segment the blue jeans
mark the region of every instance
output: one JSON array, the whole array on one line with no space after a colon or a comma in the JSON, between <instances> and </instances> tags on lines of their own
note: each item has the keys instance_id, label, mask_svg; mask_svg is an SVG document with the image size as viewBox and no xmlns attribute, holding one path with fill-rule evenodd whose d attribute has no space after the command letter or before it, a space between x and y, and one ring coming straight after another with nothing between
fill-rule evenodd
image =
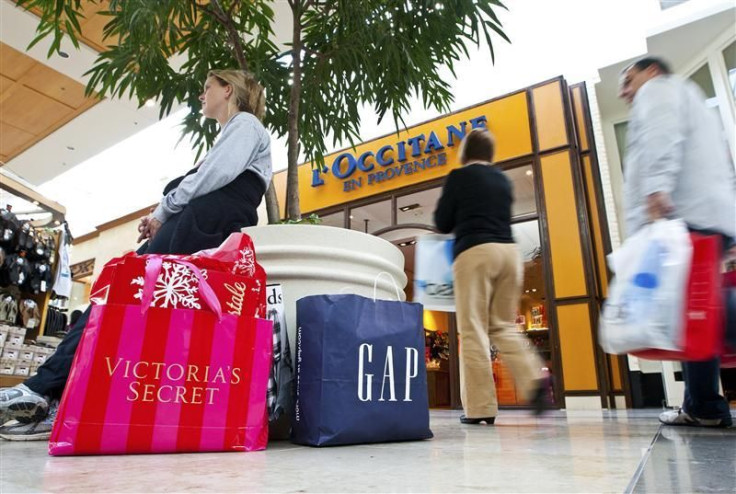
<instances>
[{"instance_id":1,"label":"blue jeans","mask_svg":"<svg viewBox=\"0 0 736 494\"><path fill-rule=\"evenodd\" d=\"M703 419L723 419L728 423L732 422L729 405L725 398L719 394L720 359L716 358L711 360L699 362L682 362L685 390L685 397L682 409L692 416Z\"/></svg>"}]
</instances>

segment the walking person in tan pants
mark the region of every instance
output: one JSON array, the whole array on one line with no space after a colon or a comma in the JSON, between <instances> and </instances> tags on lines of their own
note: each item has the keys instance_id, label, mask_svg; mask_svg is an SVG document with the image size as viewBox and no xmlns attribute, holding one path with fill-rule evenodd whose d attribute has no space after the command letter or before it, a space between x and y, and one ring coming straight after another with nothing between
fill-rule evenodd
<instances>
[{"instance_id":1,"label":"walking person in tan pants","mask_svg":"<svg viewBox=\"0 0 736 494\"><path fill-rule=\"evenodd\" d=\"M521 259L511 232L511 208L513 201L512 184L502 171L492 165L495 144L493 136L486 129L475 129L468 134L461 144L460 159L463 167L452 171L447 178L434 215L437 228L442 232L455 234L453 273L456 309L460 338L460 368L461 396L464 412L459 421L466 424L494 423L498 408L490 353L491 343L498 348L514 377L519 394L527 400L537 414L545 409L546 384L542 374L542 361L529 346L525 335L517 331L514 322L519 300L523 274Z\"/></svg>"}]
</instances>

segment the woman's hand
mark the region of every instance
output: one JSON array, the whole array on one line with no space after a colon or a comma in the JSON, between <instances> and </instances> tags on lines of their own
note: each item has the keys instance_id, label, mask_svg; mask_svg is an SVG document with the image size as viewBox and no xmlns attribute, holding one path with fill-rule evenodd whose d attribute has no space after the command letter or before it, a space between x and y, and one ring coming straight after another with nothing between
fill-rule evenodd
<instances>
[{"instance_id":1,"label":"woman's hand","mask_svg":"<svg viewBox=\"0 0 736 494\"><path fill-rule=\"evenodd\" d=\"M148 239L152 240L161 227L162 223L150 214L146 217L142 218L138 226L138 230L140 234L137 240L138 243L142 240Z\"/></svg>"},{"instance_id":2,"label":"woman's hand","mask_svg":"<svg viewBox=\"0 0 736 494\"><path fill-rule=\"evenodd\" d=\"M152 216L150 216L148 220L148 234L150 239L153 240L155 236L161 228L162 224L159 220Z\"/></svg>"},{"instance_id":3,"label":"woman's hand","mask_svg":"<svg viewBox=\"0 0 736 494\"><path fill-rule=\"evenodd\" d=\"M137 228L140 235L135 242L139 242L142 240L149 238L148 225L149 227L150 216L146 216L141 219L139 224Z\"/></svg>"}]
</instances>

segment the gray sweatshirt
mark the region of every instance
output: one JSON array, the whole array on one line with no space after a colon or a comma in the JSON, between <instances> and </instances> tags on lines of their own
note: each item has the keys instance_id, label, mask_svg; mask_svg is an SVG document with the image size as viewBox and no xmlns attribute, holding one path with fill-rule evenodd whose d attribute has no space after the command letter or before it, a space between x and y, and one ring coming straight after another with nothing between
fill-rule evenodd
<instances>
[{"instance_id":1,"label":"gray sweatshirt","mask_svg":"<svg viewBox=\"0 0 736 494\"><path fill-rule=\"evenodd\" d=\"M231 182L242 173L249 170L257 174L268 188L272 175L272 168L270 146L270 136L259 120L253 114L240 112L232 116L222 129L218 139L200 163L197 172L185 177L179 185L165 196L153 213L154 217L163 223L170 217L179 212L192 200L213 191L217 190Z\"/></svg>"},{"instance_id":2,"label":"gray sweatshirt","mask_svg":"<svg viewBox=\"0 0 736 494\"><path fill-rule=\"evenodd\" d=\"M625 163L625 207L627 232L630 236L647 223L646 197L656 192L669 193L675 209L673 218L681 218L692 227L717 231L733 237L736 233L736 178L722 130L712 110L705 105L703 94L695 84L678 76L657 76L646 82L638 91L633 102L628 129L628 142Z\"/></svg>"}]
</instances>

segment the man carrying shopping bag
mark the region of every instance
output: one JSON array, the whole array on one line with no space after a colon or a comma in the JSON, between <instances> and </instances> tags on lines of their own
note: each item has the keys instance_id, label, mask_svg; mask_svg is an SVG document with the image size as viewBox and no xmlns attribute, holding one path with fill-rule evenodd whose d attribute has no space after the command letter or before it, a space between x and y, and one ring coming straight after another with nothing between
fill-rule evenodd
<instances>
[{"instance_id":1,"label":"man carrying shopping bag","mask_svg":"<svg viewBox=\"0 0 736 494\"><path fill-rule=\"evenodd\" d=\"M623 72L619 96L631 105L625 166L625 210L628 235L633 235L650 222L665 218L682 218L692 231L721 236L725 250L732 246L736 228L736 179L720 129L709 108L705 105L702 93L695 84L672 74L667 64L660 59L649 57L633 63ZM706 361L682 363L685 386L685 395L682 410L663 412L659 418L663 424L714 427L729 427L733 423L728 404L718 391L719 358Z\"/></svg>"}]
</instances>

